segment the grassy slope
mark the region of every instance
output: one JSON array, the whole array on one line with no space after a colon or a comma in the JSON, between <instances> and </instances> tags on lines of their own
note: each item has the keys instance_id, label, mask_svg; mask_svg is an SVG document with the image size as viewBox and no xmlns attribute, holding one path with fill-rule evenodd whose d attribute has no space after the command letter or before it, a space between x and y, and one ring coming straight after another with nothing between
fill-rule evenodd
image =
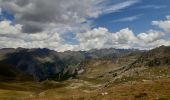
<instances>
[{"instance_id":1,"label":"grassy slope","mask_svg":"<svg viewBox=\"0 0 170 100\"><path fill-rule=\"evenodd\" d=\"M110 86L109 88L105 89L101 92L97 93L97 95L95 97L91 96L94 98L98 99L101 98L107 100L139 100L169 100L170 98L170 78L161 78L163 79L153 80L149 80L141 82L133 82L121 84L114 86ZM104 92L109 93L106 95L102 95L102 93L106 93Z\"/></svg>"},{"instance_id":2,"label":"grassy slope","mask_svg":"<svg viewBox=\"0 0 170 100\"><path fill-rule=\"evenodd\" d=\"M126 56L115 60L94 60L96 59L88 61L81 65L85 68L84 74L83 72L82 74L78 76L79 78L84 80L93 82L98 83L104 83L112 79L115 74L115 70L118 70L125 66L123 65L128 65L136 60L139 56L138 54L131 54Z\"/></svg>"},{"instance_id":3,"label":"grassy slope","mask_svg":"<svg viewBox=\"0 0 170 100\"><path fill-rule=\"evenodd\" d=\"M143 67L139 70L134 68L127 71L119 77L115 77L111 74L113 74L114 69L121 68L122 65L127 65L133 62L139 56L129 55L129 56L122 58L121 58L116 61L106 61L94 60L87 62L83 65L87 68L83 74L78 77L78 79L74 79L63 82L58 83L58 82L49 81L41 82L25 82L21 83L13 82L12 83L2 82L0 84L0 100L23 100L27 99L30 100L43 100L41 99L50 100L169 100L170 98L170 66L148 67Z\"/></svg>"},{"instance_id":4,"label":"grassy slope","mask_svg":"<svg viewBox=\"0 0 170 100\"><path fill-rule=\"evenodd\" d=\"M160 79L152 81L147 81L131 83L125 83L114 86L110 86L110 87L104 89L87 92L80 89L75 89L59 88L49 89L45 91L38 94L34 93L36 92L28 91L22 91L10 90L6 90L0 89L0 99L3 100L26 100L24 99L32 100L36 99L37 100L43 100L41 99L50 100L102 100L126 100L169 100L170 96L170 79L168 78L164 78ZM102 93L108 93L106 94L102 95L104 94Z\"/></svg>"},{"instance_id":5,"label":"grassy slope","mask_svg":"<svg viewBox=\"0 0 170 100\"><path fill-rule=\"evenodd\" d=\"M118 100L169 100L170 96L170 67L166 66L163 66L159 67L155 67L147 68L139 72L136 72L128 76L124 76L118 79L113 82L107 83L107 85L99 82L97 83L93 81L89 80L77 79L70 80L63 82L59 82L61 83L51 81L39 82L25 82L21 83L13 82L9 83L5 82L1 82L0 85L0 99L3 100L15 100L36 99L40 100L44 99L51 100L97 100L101 99L106 100Z\"/></svg>"}]
</instances>

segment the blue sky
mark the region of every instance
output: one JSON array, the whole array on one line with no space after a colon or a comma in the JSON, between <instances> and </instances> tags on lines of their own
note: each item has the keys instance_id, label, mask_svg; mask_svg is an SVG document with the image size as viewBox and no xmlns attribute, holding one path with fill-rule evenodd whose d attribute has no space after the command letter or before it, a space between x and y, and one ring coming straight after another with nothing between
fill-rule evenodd
<instances>
[{"instance_id":1,"label":"blue sky","mask_svg":"<svg viewBox=\"0 0 170 100\"><path fill-rule=\"evenodd\" d=\"M14 17L12 13L11 12L3 11L2 9L0 17L0 21L7 20L13 21L14 19Z\"/></svg>"},{"instance_id":2,"label":"blue sky","mask_svg":"<svg viewBox=\"0 0 170 100\"><path fill-rule=\"evenodd\" d=\"M170 0L88 0L90 1L84 0L44 0L10 0L8 1L0 0L0 48L15 48L19 47L30 48L46 48L53 49L57 51L74 50L86 50L98 48L128 48L147 49L151 49L158 46L163 45L170 45L170 17L168 17L170 14Z\"/></svg>"},{"instance_id":3,"label":"blue sky","mask_svg":"<svg viewBox=\"0 0 170 100\"><path fill-rule=\"evenodd\" d=\"M165 16L170 15L170 0L141 0L140 2L125 9L120 10L120 11L108 14L103 15L96 19L94 19L94 26L97 27L107 27L110 31L114 32L126 27L128 27L134 30L134 31L137 35L138 33L146 31L153 28L154 29L155 27L151 25L151 22L154 20L158 20L165 19ZM114 21L127 18L130 17L134 17L132 16L136 16L137 18L133 20L129 20L114 22Z\"/></svg>"},{"instance_id":4,"label":"blue sky","mask_svg":"<svg viewBox=\"0 0 170 100\"><path fill-rule=\"evenodd\" d=\"M145 31L149 30L147 29L156 28L150 24L154 20L160 20L165 18L165 16L170 15L170 1L168 0L137 0L140 1L135 4L124 9L118 10L119 11L103 14L96 18L91 19L93 23L93 27L104 27L108 28L111 32L114 32L119 30L123 28L129 27L129 28L133 29L136 34ZM12 12L8 11L2 11L2 13L0 17L0 20L4 20L5 19L10 20L14 20L14 16L13 16ZM115 4L113 3L119 0L117 0L108 0L109 4L107 5Z\"/></svg>"}]
</instances>

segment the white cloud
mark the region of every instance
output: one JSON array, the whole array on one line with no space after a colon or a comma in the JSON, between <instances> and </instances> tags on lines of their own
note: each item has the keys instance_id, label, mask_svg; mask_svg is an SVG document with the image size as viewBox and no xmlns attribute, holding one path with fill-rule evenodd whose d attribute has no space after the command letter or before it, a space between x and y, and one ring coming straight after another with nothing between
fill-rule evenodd
<instances>
[{"instance_id":1,"label":"white cloud","mask_svg":"<svg viewBox=\"0 0 170 100\"><path fill-rule=\"evenodd\" d=\"M165 17L168 18L166 19L170 20L170 15L169 15Z\"/></svg>"},{"instance_id":2,"label":"white cloud","mask_svg":"<svg viewBox=\"0 0 170 100\"><path fill-rule=\"evenodd\" d=\"M116 1L111 5L107 5L106 0L0 0L0 6L7 10L11 10L15 17L15 24L9 21L0 21L0 48L14 48L18 47L31 48L47 48L52 49L57 51L74 50L87 50L97 48L111 48L109 47L118 48L131 48L148 49L162 45L170 45L170 40L163 39L164 33L157 31L150 31L136 35L134 33L131 29L127 28L122 29L117 32L111 32L106 28L102 27L91 29L92 22L87 19L90 18L95 18L103 14L115 12L126 8L140 2L140 0L122 0ZM66 33L68 32L72 32L76 34L75 40L79 42L73 45L65 43L62 37L61 38L62 33ZM152 21L153 25L156 25L163 29L167 32L170 32L170 17L167 15L167 19L162 21ZM135 20L138 16L132 16L126 18L120 19L117 21L131 21Z\"/></svg>"},{"instance_id":3,"label":"white cloud","mask_svg":"<svg viewBox=\"0 0 170 100\"><path fill-rule=\"evenodd\" d=\"M12 26L10 21L3 21L1 22L0 23L0 47L3 48L15 48L19 47L28 48L47 48L52 49L58 51L68 50L71 49L71 50L74 48L70 47L73 45L69 45L64 43L62 38L61 38L59 33L55 33L43 32L32 34L23 33L21 30L21 28L22 26L18 24Z\"/></svg>"},{"instance_id":4,"label":"white cloud","mask_svg":"<svg viewBox=\"0 0 170 100\"><path fill-rule=\"evenodd\" d=\"M58 27L56 26L61 25L64 27L63 28L59 30L66 30L68 26L69 27L73 28L78 26L82 23L88 20L85 18L94 18L98 16L99 14L99 10L96 3L97 0L52 0L14 0L16 1L10 0L0 0L0 7L3 7L3 9L8 10L10 10L15 16L15 22L18 24L22 24L23 26L23 32L32 33L40 32L50 28L51 29L55 28L53 26ZM99 4L99 1L103 1L104 0L99 0L98 2ZM51 24L51 23L53 23L52 27Z\"/></svg>"},{"instance_id":5,"label":"white cloud","mask_svg":"<svg viewBox=\"0 0 170 100\"><path fill-rule=\"evenodd\" d=\"M142 41L141 40L140 45L136 45L136 47L134 47L138 49L145 50L152 49L163 45L168 46L170 46L170 40L160 39L153 42L147 43L146 43Z\"/></svg>"},{"instance_id":6,"label":"white cloud","mask_svg":"<svg viewBox=\"0 0 170 100\"><path fill-rule=\"evenodd\" d=\"M10 0L0 0L0 5L4 10L8 10L14 14L15 18L15 24L9 21L4 21L0 22L0 48L9 47L17 48L15 47L34 48L46 48L53 49L59 51L70 50L68 49L75 50L86 49L86 46L88 49L97 48L101 48L106 44L110 43L112 38L112 34L108 30L104 28L100 28L91 30L91 22L87 18L95 18L101 15L107 13L111 13L123 9L132 5L140 1L138 0L128 0L124 1L124 0L114 2L113 5L104 5L110 1L100 0L71 0L73 1L67 0L30 0L14 0L16 1ZM68 44L64 42L60 35L66 32L79 32L82 31L90 31L82 36L77 35L76 38L80 43L73 45ZM89 42L85 43L87 39Z\"/></svg>"},{"instance_id":7,"label":"white cloud","mask_svg":"<svg viewBox=\"0 0 170 100\"><path fill-rule=\"evenodd\" d=\"M116 3L116 4L111 6L106 9L103 9L103 13L110 13L118 11L133 5L141 1L139 0L127 0L122 2Z\"/></svg>"},{"instance_id":8,"label":"white cloud","mask_svg":"<svg viewBox=\"0 0 170 100\"><path fill-rule=\"evenodd\" d=\"M134 16L126 17L115 20L111 21L114 22L124 22L137 20L141 15L138 15Z\"/></svg>"},{"instance_id":9,"label":"white cloud","mask_svg":"<svg viewBox=\"0 0 170 100\"><path fill-rule=\"evenodd\" d=\"M168 16L167 15L166 20L156 21L152 21L152 24L157 26L167 32L170 32L170 17Z\"/></svg>"},{"instance_id":10,"label":"white cloud","mask_svg":"<svg viewBox=\"0 0 170 100\"><path fill-rule=\"evenodd\" d=\"M22 26L18 24L13 26L14 25L10 25L13 24L9 21L1 21L0 24L0 34L5 34L3 35L8 34L16 34L20 33L20 31L22 28Z\"/></svg>"},{"instance_id":11,"label":"white cloud","mask_svg":"<svg viewBox=\"0 0 170 100\"><path fill-rule=\"evenodd\" d=\"M142 6L136 8L145 9L157 9L166 8L166 6L164 5L146 5Z\"/></svg>"},{"instance_id":12,"label":"white cloud","mask_svg":"<svg viewBox=\"0 0 170 100\"><path fill-rule=\"evenodd\" d=\"M137 35L138 38L146 43L150 43L160 39L165 35L163 32L153 31L155 30L151 30L146 33L141 33Z\"/></svg>"},{"instance_id":13,"label":"white cloud","mask_svg":"<svg viewBox=\"0 0 170 100\"><path fill-rule=\"evenodd\" d=\"M144 49L148 49L156 47L162 45L170 45L170 41L162 39L162 38L164 35L164 33L156 31L151 30L146 33L141 33L136 36L133 32L133 31L128 28L122 29L120 31L113 33L109 32L106 28L103 28L99 27L101 28L96 28L92 30L82 33L77 34L76 38L80 43L79 47L78 48L85 50L93 49L94 48L99 48L97 49L104 48L111 48L109 47L116 48L133 48Z\"/></svg>"},{"instance_id":14,"label":"white cloud","mask_svg":"<svg viewBox=\"0 0 170 100\"><path fill-rule=\"evenodd\" d=\"M128 28L126 28L119 31L120 32L112 33L113 41L115 41L119 43L128 43L132 41L136 41L136 38L133 32L133 31Z\"/></svg>"},{"instance_id":15,"label":"white cloud","mask_svg":"<svg viewBox=\"0 0 170 100\"><path fill-rule=\"evenodd\" d=\"M90 27L91 27L91 24L89 23L85 25L84 26L84 22L89 22L88 18L95 18L103 14L110 13L126 8L135 4L141 0L125 0L114 1L106 0L0 0L0 7L1 7L6 10L10 10L15 16L15 23L23 25L22 31L28 33L35 33L44 31L49 30L58 30L55 32L63 32L62 30L74 32L81 31ZM111 1L112 5L108 4L108 2L110 3ZM80 26L82 27L78 28L76 28Z\"/></svg>"},{"instance_id":16,"label":"white cloud","mask_svg":"<svg viewBox=\"0 0 170 100\"><path fill-rule=\"evenodd\" d=\"M108 40L111 34L110 34L106 28L98 28L82 33L78 33L76 36L76 38L79 42L80 43L79 46L80 49L87 50L95 48L102 48L104 45Z\"/></svg>"},{"instance_id":17,"label":"white cloud","mask_svg":"<svg viewBox=\"0 0 170 100\"><path fill-rule=\"evenodd\" d=\"M100 49L101 48L111 48L109 47L116 48L129 48L148 49L153 48L162 45L170 45L170 40L166 40L162 38L164 35L164 33L152 30L145 33L141 33L136 36L133 31L128 28L121 29L120 31L112 33L108 29L101 27L97 28L81 33L77 33L75 38L78 42L79 43L73 45L65 43L63 39L58 32L43 32L32 34L23 33L21 30L22 25L16 24L17 25L12 25L10 21L4 21L0 22L0 23L0 48L15 48L19 47L28 48L47 48L52 49L57 51L74 50L87 50L96 48Z\"/></svg>"}]
</instances>

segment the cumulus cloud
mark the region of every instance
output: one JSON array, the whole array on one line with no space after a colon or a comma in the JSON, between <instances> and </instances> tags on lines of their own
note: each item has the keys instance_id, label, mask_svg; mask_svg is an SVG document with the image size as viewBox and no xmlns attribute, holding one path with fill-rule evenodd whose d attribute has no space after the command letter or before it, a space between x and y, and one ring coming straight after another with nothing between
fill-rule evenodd
<instances>
[{"instance_id":1,"label":"cumulus cloud","mask_svg":"<svg viewBox=\"0 0 170 100\"><path fill-rule=\"evenodd\" d=\"M57 30L53 27L63 26L61 30L67 30L69 26L70 27L72 28L67 31L74 31L74 28L81 25L82 23L87 22L88 22L87 18L95 18L104 13L111 13L118 10L123 9L136 3L140 1L138 0L121 0L118 2L114 2L114 4L112 5L104 5L110 0L0 0L0 7L1 7L5 10L9 11L13 13L15 17L15 22L18 24L22 24L23 26L22 31L26 33L32 33L41 32L48 29L49 30ZM82 29L87 26L82 27Z\"/></svg>"},{"instance_id":2,"label":"cumulus cloud","mask_svg":"<svg viewBox=\"0 0 170 100\"><path fill-rule=\"evenodd\" d=\"M117 0L111 3L110 4L110 0L0 0L0 12L2 10L11 12L15 18L13 21L4 20L0 22L0 48L14 48L18 47L31 48L47 48L52 49L57 51L74 50L87 50L96 48L100 49L101 48L131 48L148 49L162 45L170 45L170 40L163 39L164 34L163 32L155 31L153 30L136 35L131 29L127 28L122 29L116 32L110 32L107 28L101 27L92 29L92 23L88 18L96 18L103 14L115 12L126 8L141 1L139 0ZM162 21L153 21L152 24L158 26L163 29L167 32L170 32L170 27L169 23L170 17L167 17L167 19ZM66 43L62 35L71 32L76 35L74 38L77 43L73 44ZM132 21L138 18L140 16L133 16L125 18L118 20L120 21Z\"/></svg>"},{"instance_id":3,"label":"cumulus cloud","mask_svg":"<svg viewBox=\"0 0 170 100\"><path fill-rule=\"evenodd\" d=\"M12 34L18 34L20 31L22 26L18 24L13 26L12 26L10 21L1 21L0 24L0 28L1 32L0 30L0 35L5 34L3 35Z\"/></svg>"},{"instance_id":4,"label":"cumulus cloud","mask_svg":"<svg viewBox=\"0 0 170 100\"><path fill-rule=\"evenodd\" d=\"M99 48L108 48L112 47L117 48L133 48L144 49L148 49L156 47L162 45L170 45L170 42L162 39L162 37L164 34L164 33L157 31L155 31L151 30L145 33L141 33L136 36L133 31L128 28L122 29L120 31L113 33L108 31L108 29L100 27L101 28L96 28L92 30L82 33L77 34L76 37L76 38L79 42L80 43L79 48L84 49L82 50L87 50L95 48L101 49Z\"/></svg>"},{"instance_id":5,"label":"cumulus cloud","mask_svg":"<svg viewBox=\"0 0 170 100\"><path fill-rule=\"evenodd\" d=\"M84 50L88 50L94 48L102 48L106 42L110 41L108 40L111 34L110 34L106 28L97 28L86 32L77 34L76 37L76 38L79 42L80 43L79 48L83 49Z\"/></svg>"},{"instance_id":6,"label":"cumulus cloud","mask_svg":"<svg viewBox=\"0 0 170 100\"><path fill-rule=\"evenodd\" d=\"M146 43L150 43L160 39L165 35L163 32L153 31L155 30L151 30L146 33L141 33L137 35L138 38Z\"/></svg>"},{"instance_id":7,"label":"cumulus cloud","mask_svg":"<svg viewBox=\"0 0 170 100\"><path fill-rule=\"evenodd\" d=\"M128 43L130 43L132 41L136 41L136 38L133 32L133 31L128 28L126 28L119 31L120 32L112 33L113 40L121 44Z\"/></svg>"},{"instance_id":8,"label":"cumulus cloud","mask_svg":"<svg viewBox=\"0 0 170 100\"><path fill-rule=\"evenodd\" d=\"M77 33L75 37L75 39L79 42L76 44L69 44L65 43L63 39L59 33L55 32L51 32L45 31L33 34L29 34L25 33L22 32L22 25L18 24L13 25L12 22L8 21L1 21L0 24L0 48L14 48L18 47L31 48L47 48L52 49L57 51L74 50L87 50L97 48L99 49L104 48L129 48L148 49L153 48L162 45L170 45L170 41L162 39L164 35L164 33L157 31L151 30L147 32L136 35L134 33L131 29L127 28L121 29L120 31L116 32L111 32L106 28L101 27L97 28L81 33Z\"/></svg>"},{"instance_id":9,"label":"cumulus cloud","mask_svg":"<svg viewBox=\"0 0 170 100\"><path fill-rule=\"evenodd\" d=\"M154 21L152 21L152 24L157 26L167 32L170 32L170 17L168 16L167 15L166 20Z\"/></svg>"},{"instance_id":10,"label":"cumulus cloud","mask_svg":"<svg viewBox=\"0 0 170 100\"><path fill-rule=\"evenodd\" d=\"M0 0L0 6L5 10L9 10L14 14L15 18L15 22L23 25L23 32L30 33L34 33L43 31L44 29L48 27L49 29L49 25L50 23L59 24L67 24L72 25L86 21L85 17L94 17L98 16L98 12L93 9L92 7L95 6L95 2L87 0L63 0L20 0Z\"/></svg>"},{"instance_id":11,"label":"cumulus cloud","mask_svg":"<svg viewBox=\"0 0 170 100\"><path fill-rule=\"evenodd\" d=\"M52 49L58 51L69 50L73 49L74 48L70 45L64 43L62 38L61 38L59 33L39 32L41 33L31 34L23 33L21 30L22 25L16 24L17 25L12 25L10 21L4 21L0 22L0 47L3 48L15 48L19 47L30 48L47 48Z\"/></svg>"}]
</instances>

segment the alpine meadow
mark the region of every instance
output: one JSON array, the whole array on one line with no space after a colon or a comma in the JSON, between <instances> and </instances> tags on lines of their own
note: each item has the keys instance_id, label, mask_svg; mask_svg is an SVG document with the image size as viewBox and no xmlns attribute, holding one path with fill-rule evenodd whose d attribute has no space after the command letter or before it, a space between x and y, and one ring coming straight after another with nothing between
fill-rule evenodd
<instances>
[{"instance_id":1,"label":"alpine meadow","mask_svg":"<svg viewBox=\"0 0 170 100\"><path fill-rule=\"evenodd\" d=\"M170 0L0 0L0 100L170 100Z\"/></svg>"}]
</instances>

